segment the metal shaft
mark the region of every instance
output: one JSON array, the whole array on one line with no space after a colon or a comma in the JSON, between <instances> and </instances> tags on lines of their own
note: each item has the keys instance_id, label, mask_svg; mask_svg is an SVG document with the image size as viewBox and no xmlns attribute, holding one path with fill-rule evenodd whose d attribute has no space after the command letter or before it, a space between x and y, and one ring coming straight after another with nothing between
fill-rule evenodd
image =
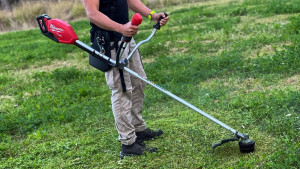
<instances>
[{"instance_id":1,"label":"metal shaft","mask_svg":"<svg viewBox=\"0 0 300 169\"><path fill-rule=\"evenodd\" d=\"M148 38L139 42L134 48L129 55L128 54L127 60L129 60L133 54L138 48L138 47L144 43L148 42L155 34L157 30L158 29L153 29L152 33L148 36Z\"/></svg>"},{"instance_id":2,"label":"metal shaft","mask_svg":"<svg viewBox=\"0 0 300 169\"><path fill-rule=\"evenodd\" d=\"M92 55L100 59L103 59L113 64L114 65L116 65L116 61L107 56L103 54L102 54L91 47L84 43L79 40L76 40L74 44L75 45L80 48Z\"/></svg>"},{"instance_id":3,"label":"metal shaft","mask_svg":"<svg viewBox=\"0 0 300 169\"><path fill-rule=\"evenodd\" d=\"M170 92L166 90L160 86L152 82L141 76L135 72L130 69L126 67L125 66L124 70L143 81L155 88L166 94L174 99L190 108L195 111L207 118L225 128L235 134L237 133L237 131L220 121L216 119L210 115L199 109L193 105L184 100ZM238 133L239 135L239 132Z\"/></svg>"},{"instance_id":4,"label":"metal shaft","mask_svg":"<svg viewBox=\"0 0 300 169\"><path fill-rule=\"evenodd\" d=\"M220 121L191 104L177 96L158 85L141 76L137 73L126 67L125 66L123 70L124 70L131 74L132 75L145 82L155 88L171 97L181 103L185 105L191 109L197 112L203 116L216 123L235 134L237 134L240 138L244 138L244 136L242 133L238 132L232 128ZM93 55L96 55L96 57L99 57L110 62L111 63L115 65L116 63L116 61L98 52L89 46L82 42L78 40L76 40L75 45L87 52Z\"/></svg>"}]
</instances>

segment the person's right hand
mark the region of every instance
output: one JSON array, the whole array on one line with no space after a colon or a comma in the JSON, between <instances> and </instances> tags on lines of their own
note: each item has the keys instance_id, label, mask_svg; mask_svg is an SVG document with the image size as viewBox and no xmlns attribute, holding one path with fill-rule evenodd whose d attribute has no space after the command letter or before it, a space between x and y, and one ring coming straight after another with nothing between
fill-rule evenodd
<instances>
[{"instance_id":1,"label":"person's right hand","mask_svg":"<svg viewBox=\"0 0 300 169\"><path fill-rule=\"evenodd\" d=\"M152 20L156 22L158 22L159 18L162 17L164 18L160 21L160 26L164 26L168 21L169 17L168 16L166 17L164 13L154 13L152 16Z\"/></svg>"},{"instance_id":2,"label":"person's right hand","mask_svg":"<svg viewBox=\"0 0 300 169\"><path fill-rule=\"evenodd\" d=\"M138 26L132 25L131 22L129 22L123 25L122 26L120 33L125 37L132 37L137 34L138 28Z\"/></svg>"}]
</instances>

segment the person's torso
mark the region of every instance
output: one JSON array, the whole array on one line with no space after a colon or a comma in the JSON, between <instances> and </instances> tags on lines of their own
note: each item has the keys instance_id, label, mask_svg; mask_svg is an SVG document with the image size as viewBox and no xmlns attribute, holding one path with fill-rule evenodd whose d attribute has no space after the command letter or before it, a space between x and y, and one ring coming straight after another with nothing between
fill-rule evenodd
<instances>
[{"instance_id":1,"label":"person's torso","mask_svg":"<svg viewBox=\"0 0 300 169\"><path fill-rule=\"evenodd\" d=\"M106 15L108 17L112 20L116 22L121 24L125 24L129 22L129 17L127 0L99 0L99 11ZM121 39L122 35L120 33L108 31L110 32L110 37L112 42L113 41L117 39ZM93 28L92 28L91 32L94 29L102 29L93 24L91 24Z\"/></svg>"},{"instance_id":2,"label":"person's torso","mask_svg":"<svg viewBox=\"0 0 300 169\"><path fill-rule=\"evenodd\" d=\"M100 0L99 7L99 11L106 15L107 16L114 21L121 24L127 24L125 23L129 22L128 11L128 7L127 0Z\"/></svg>"}]
</instances>

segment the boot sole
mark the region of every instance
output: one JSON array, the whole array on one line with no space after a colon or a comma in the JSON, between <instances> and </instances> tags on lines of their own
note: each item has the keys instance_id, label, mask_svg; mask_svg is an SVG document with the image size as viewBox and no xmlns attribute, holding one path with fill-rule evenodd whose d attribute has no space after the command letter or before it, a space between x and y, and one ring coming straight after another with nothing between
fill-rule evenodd
<instances>
[{"instance_id":1,"label":"boot sole","mask_svg":"<svg viewBox=\"0 0 300 169\"><path fill-rule=\"evenodd\" d=\"M122 154L122 153L121 151L119 156L122 161L126 156L128 157L135 156L139 156L144 154L142 154L138 155L140 154Z\"/></svg>"},{"instance_id":2,"label":"boot sole","mask_svg":"<svg viewBox=\"0 0 300 169\"><path fill-rule=\"evenodd\" d=\"M140 156L144 154L145 152L149 153L153 153L158 152L158 148L156 147L152 148L150 151L150 149L146 150L141 154L123 154L122 151L121 151L119 156L121 160L124 159L125 156L131 157L132 156Z\"/></svg>"}]
</instances>

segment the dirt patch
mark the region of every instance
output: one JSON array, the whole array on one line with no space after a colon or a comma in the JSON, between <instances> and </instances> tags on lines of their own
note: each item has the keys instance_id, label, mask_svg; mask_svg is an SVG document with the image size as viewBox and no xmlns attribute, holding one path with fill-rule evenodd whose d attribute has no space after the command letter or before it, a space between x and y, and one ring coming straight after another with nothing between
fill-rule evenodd
<instances>
[{"instance_id":1,"label":"dirt patch","mask_svg":"<svg viewBox=\"0 0 300 169\"><path fill-rule=\"evenodd\" d=\"M282 51L285 47L286 46L292 45L292 43L290 42L287 42L279 44L266 45L259 49L253 50L249 53L251 54L248 53L248 57L246 58L255 58L260 57L266 55L272 55L276 52L274 51ZM245 54L247 55L247 51Z\"/></svg>"},{"instance_id":2,"label":"dirt patch","mask_svg":"<svg viewBox=\"0 0 300 169\"><path fill-rule=\"evenodd\" d=\"M171 49L170 50L171 54L178 53L186 53L188 50L188 48L173 48Z\"/></svg>"},{"instance_id":3,"label":"dirt patch","mask_svg":"<svg viewBox=\"0 0 300 169\"><path fill-rule=\"evenodd\" d=\"M1 99L14 101L16 99L14 97L6 95L0 95L0 101Z\"/></svg>"},{"instance_id":4,"label":"dirt patch","mask_svg":"<svg viewBox=\"0 0 300 169\"><path fill-rule=\"evenodd\" d=\"M143 59L142 62L145 63L151 63L156 59L152 58L148 58L150 59Z\"/></svg>"},{"instance_id":5,"label":"dirt patch","mask_svg":"<svg viewBox=\"0 0 300 169\"><path fill-rule=\"evenodd\" d=\"M251 52L248 58L256 58L260 56L269 55L271 55L275 53L275 49L270 45L267 45L259 49L253 50Z\"/></svg>"},{"instance_id":6,"label":"dirt patch","mask_svg":"<svg viewBox=\"0 0 300 169\"><path fill-rule=\"evenodd\" d=\"M212 43L216 41L215 39L206 39L208 40L204 40L199 43L204 44Z\"/></svg>"},{"instance_id":7,"label":"dirt patch","mask_svg":"<svg viewBox=\"0 0 300 169\"><path fill-rule=\"evenodd\" d=\"M47 72L60 68L65 67L70 67L71 65L71 63L66 61L55 61L50 65L48 65L36 68L38 70L44 71ZM34 72L34 69L33 70Z\"/></svg>"},{"instance_id":8,"label":"dirt patch","mask_svg":"<svg viewBox=\"0 0 300 169\"><path fill-rule=\"evenodd\" d=\"M286 22L290 16L295 16L298 14L279 14L281 15L277 15L270 17L258 19L255 20L255 23L264 23L262 24L269 23L277 23L286 24Z\"/></svg>"},{"instance_id":9,"label":"dirt patch","mask_svg":"<svg viewBox=\"0 0 300 169\"><path fill-rule=\"evenodd\" d=\"M71 64L69 62L65 61L60 61L57 60L53 61L50 65L40 66L42 67L34 66L33 66L27 69L24 69L17 71L10 72L12 73L12 75L16 76L20 76L22 77L26 75L30 75L35 72L39 72L41 71L48 72L54 70L58 68L67 67L71 66Z\"/></svg>"},{"instance_id":10,"label":"dirt patch","mask_svg":"<svg viewBox=\"0 0 300 169\"><path fill-rule=\"evenodd\" d=\"M27 75L30 75L37 72L49 72L60 68L67 67L75 67L79 69L83 69L85 70L90 68L89 64L88 63L88 58L87 58L83 60L85 61L79 61L75 59L73 60L62 61L58 60L54 60L51 64L42 66L35 65L26 69L18 70L14 70L8 73L14 76L23 77Z\"/></svg>"},{"instance_id":11,"label":"dirt patch","mask_svg":"<svg viewBox=\"0 0 300 169\"><path fill-rule=\"evenodd\" d=\"M291 85L294 86L294 85L300 89L300 74L296 75L295 75L284 80L287 85Z\"/></svg>"},{"instance_id":12,"label":"dirt patch","mask_svg":"<svg viewBox=\"0 0 300 169\"><path fill-rule=\"evenodd\" d=\"M279 83L276 84L267 86L263 86L262 82L252 78L246 79L243 82L239 83L237 82L239 81L234 82L234 86L239 90L244 90L248 93L250 93L256 91L264 91L277 89L281 90L285 90L289 88L294 88L292 89L300 90L300 74L296 74L298 75L290 76L292 77L285 78L277 82Z\"/></svg>"},{"instance_id":13,"label":"dirt patch","mask_svg":"<svg viewBox=\"0 0 300 169\"><path fill-rule=\"evenodd\" d=\"M274 84L273 85L265 86L261 80L261 79L250 78L244 79L225 79L213 78L205 81L200 85L207 86L213 86L219 82L221 81L224 87L231 87L235 90L228 94L230 97L235 95L239 92L243 91L243 93L248 93L257 92L255 91L263 92L272 90L276 89L281 90L285 90L289 89L296 90L300 90L300 74L297 74L290 77L284 78L280 80Z\"/></svg>"},{"instance_id":14,"label":"dirt patch","mask_svg":"<svg viewBox=\"0 0 300 169\"><path fill-rule=\"evenodd\" d=\"M167 41L164 45L164 47L168 47L171 43L171 41Z\"/></svg>"}]
</instances>

